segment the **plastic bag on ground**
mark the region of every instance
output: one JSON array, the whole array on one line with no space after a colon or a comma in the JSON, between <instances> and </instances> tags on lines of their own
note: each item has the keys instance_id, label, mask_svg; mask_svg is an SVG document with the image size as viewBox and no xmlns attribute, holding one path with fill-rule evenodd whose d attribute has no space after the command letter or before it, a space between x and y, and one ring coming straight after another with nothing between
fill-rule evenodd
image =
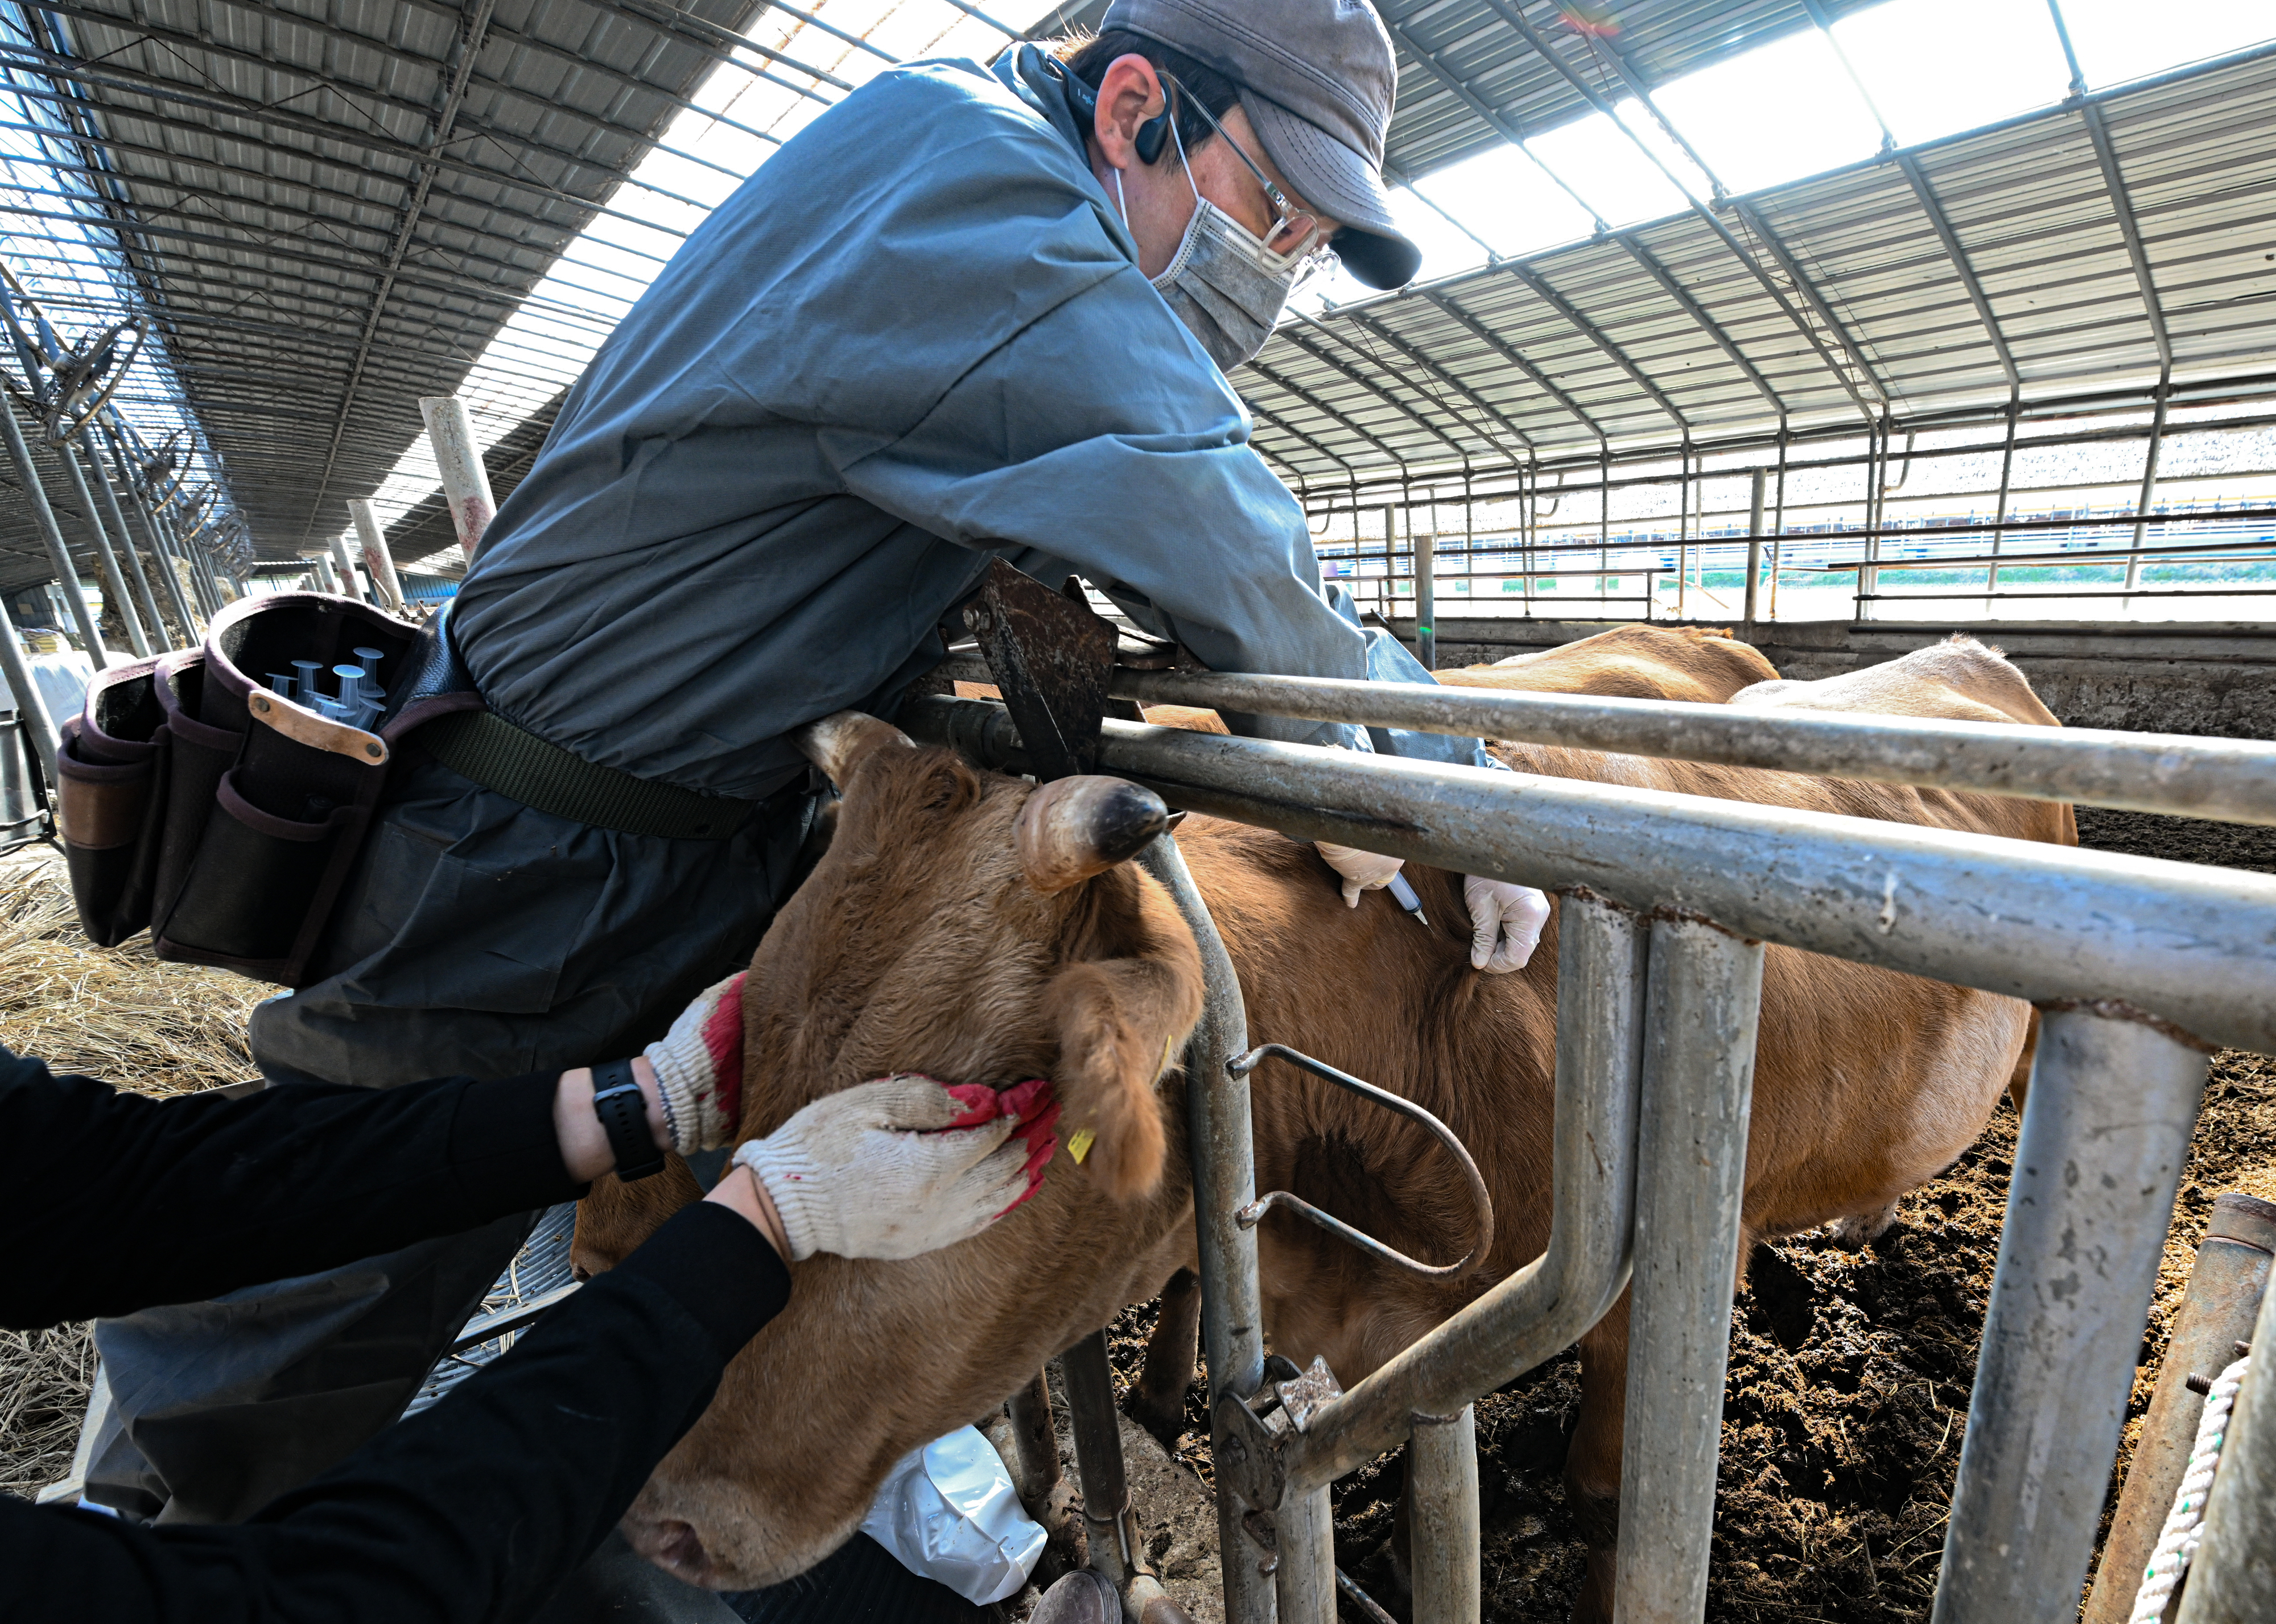
<instances>
[{"instance_id":1,"label":"plastic bag on ground","mask_svg":"<svg viewBox=\"0 0 2276 1624\"><path fill-rule=\"evenodd\" d=\"M1030 1575L1046 1543L1046 1531L1025 1514L1002 1460L979 1430L968 1425L922 1446L894 1464L860 1527L912 1571L943 1583L975 1605L983 1605L1016 1595Z\"/></svg>"}]
</instances>

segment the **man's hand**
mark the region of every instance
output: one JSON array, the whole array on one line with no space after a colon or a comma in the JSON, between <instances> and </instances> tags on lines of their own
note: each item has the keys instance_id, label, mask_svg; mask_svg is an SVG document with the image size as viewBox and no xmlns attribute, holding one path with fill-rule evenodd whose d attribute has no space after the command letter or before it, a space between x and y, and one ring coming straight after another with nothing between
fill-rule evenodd
<instances>
[{"instance_id":1,"label":"man's hand","mask_svg":"<svg viewBox=\"0 0 2276 1624\"><path fill-rule=\"evenodd\" d=\"M1404 860L1321 841L1315 845L1321 857L1342 879L1342 893L1347 907L1355 909L1363 891L1385 888L1400 871Z\"/></svg>"},{"instance_id":2,"label":"man's hand","mask_svg":"<svg viewBox=\"0 0 2276 1624\"><path fill-rule=\"evenodd\" d=\"M1464 879L1464 897L1473 923L1472 968L1490 973L1505 973L1523 967L1533 955L1551 911L1547 896L1537 889L1468 875Z\"/></svg>"},{"instance_id":3,"label":"man's hand","mask_svg":"<svg viewBox=\"0 0 2276 1624\"><path fill-rule=\"evenodd\" d=\"M1000 1091L980 1084L949 1088L929 1077L902 1073L811 1101L766 1139L743 1143L733 1159L754 1176L777 1216L792 1261L825 1251L849 1258L905 1259L974 1236L1035 1192L1058 1142L1050 1131L1059 1113L1048 1083L1029 1083Z\"/></svg>"}]
</instances>

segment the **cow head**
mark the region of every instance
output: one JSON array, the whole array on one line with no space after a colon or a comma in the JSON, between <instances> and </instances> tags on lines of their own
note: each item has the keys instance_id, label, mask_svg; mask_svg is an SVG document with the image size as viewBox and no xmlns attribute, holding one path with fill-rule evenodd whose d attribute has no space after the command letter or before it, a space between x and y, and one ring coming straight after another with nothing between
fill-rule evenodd
<instances>
[{"instance_id":1,"label":"cow head","mask_svg":"<svg viewBox=\"0 0 2276 1624\"><path fill-rule=\"evenodd\" d=\"M1094 1136L1080 1165L1062 1147L1035 1197L976 1238L906 1262L864 1262L822 1255L793 1266L790 1306L730 1364L709 1409L655 1472L623 1524L635 1547L689 1582L727 1590L775 1582L802 1571L850 1536L891 1462L922 1443L984 1416L1052 1356L1157 1287L1191 1248L1180 1083L1172 1064L1202 1008L1202 983L1197 947L1163 888L1126 860L1165 825L1161 801L1122 780L1084 776L1043 785L974 771L947 750L921 749L884 722L846 713L808 729L801 742L844 795L831 846L763 939L747 982L743 1137L762 1137L814 1098L899 1070L1000 1086L1051 1076L1065 1107L1059 1134Z\"/></svg>"}]
</instances>

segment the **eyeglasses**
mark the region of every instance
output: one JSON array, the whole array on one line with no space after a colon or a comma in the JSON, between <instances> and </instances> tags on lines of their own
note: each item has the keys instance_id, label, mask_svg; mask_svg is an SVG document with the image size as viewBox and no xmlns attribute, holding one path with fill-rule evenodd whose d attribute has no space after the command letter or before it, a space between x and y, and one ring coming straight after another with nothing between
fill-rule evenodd
<instances>
[{"instance_id":1,"label":"eyeglasses","mask_svg":"<svg viewBox=\"0 0 2276 1624\"><path fill-rule=\"evenodd\" d=\"M1276 225L1263 237L1266 249L1283 257L1301 257L1317 261L1329 251L1317 218L1309 212L1299 210L1280 187L1276 185L1232 137L1198 96L1193 96L1174 76L1164 72L1160 77L1193 103L1195 110L1258 181L1276 215ZM1172 108L1172 130L1175 133L1175 108ZM1180 141L1180 158L1185 156ZM1289 246L1278 246L1285 240Z\"/></svg>"}]
</instances>

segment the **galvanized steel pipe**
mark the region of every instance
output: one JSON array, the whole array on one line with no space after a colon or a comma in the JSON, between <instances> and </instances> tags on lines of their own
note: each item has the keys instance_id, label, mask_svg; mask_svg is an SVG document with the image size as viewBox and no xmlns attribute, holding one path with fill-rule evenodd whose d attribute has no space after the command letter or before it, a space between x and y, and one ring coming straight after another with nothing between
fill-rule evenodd
<instances>
[{"instance_id":1,"label":"galvanized steel pipe","mask_svg":"<svg viewBox=\"0 0 2276 1624\"><path fill-rule=\"evenodd\" d=\"M1316 721L1342 721L1438 733L2113 807L2251 824L2276 824L2276 744L2252 741L1554 694L1510 693L1420 684L1117 669L1109 688L1115 698ZM989 681L978 661L958 656L943 666L945 674L975 681Z\"/></svg>"},{"instance_id":2,"label":"galvanized steel pipe","mask_svg":"<svg viewBox=\"0 0 2276 1624\"><path fill-rule=\"evenodd\" d=\"M4 670L18 715L32 742L40 767L51 790L59 782L57 766L57 727L38 687L18 631L0 601L0 670Z\"/></svg>"},{"instance_id":3,"label":"galvanized steel pipe","mask_svg":"<svg viewBox=\"0 0 2276 1624\"><path fill-rule=\"evenodd\" d=\"M367 499L352 499L348 506L368 571L385 601L380 606L398 614L405 612L406 601L394 562L387 548L383 530L379 525L371 502Z\"/></svg>"},{"instance_id":4,"label":"galvanized steel pipe","mask_svg":"<svg viewBox=\"0 0 2276 1624\"><path fill-rule=\"evenodd\" d=\"M1447 1414L1567 1348L1599 1320L1627 1285L1635 1188L1635 1159L1644 1016L1646 929L1635 915L1591 896L1564 897L1559 918L1559 979L1551 1235L1547 1250L1310 1416L1304 1432L1286 1447L1286 1469L1290 1494L1325 1484L1400 1443L1411 1431L1415 1412Z\"/></svg>"},{"instance_id":5,"label":"galvanized steel pipe","mask_svg":"<svg viewBox=\"0 0 2276 1624\"><path fill-rule=\"evenodd\" d=\"M1734 1283L1738 1265L1764 948L1701 920L1658 918L1652 922L1637 1170L1615 1608L1621 1624L1696 1624L1704 1611Z\"/></svg>"},{"instance_id":6,"label":"galvanized steel pipe","mask_svg":"<svg viewBox=\"0 0 2276 1624\"><path fill-rule=\"evenodd\" d=\"M1100 767L1148 785L1174 805L1552 891L1577 884L1645 910L1672 906L1772 942L2038 1001L2127 1001L2213 1043L2276 1054L2276 879L2257 874L1753 804L1210 735L1107 721ZM934 696L904 707L904 728L940 743L971 739L1015 759L1016 741L999 706Z\"/></svg>"},{"instance_id":7,"label":"galvanized steel pipe","mask_svg":"<svg viewBox=\"0 0 2276 1624\"><path fill-rule=\"evenodd\" d=\"M1231 1073L1227 1061L1248 1048L1244 1004L1236 971L1172 834L1164 834L1141 852L1141 865L1166 888L1201 949L1206 993L1202 1016L1184 1052L1187 1114L1200 1275L1202 1284L1202 1342L1210 1407L1225 1393L1245 1399L1256 1393L1263 1382L1263 1317L1256 1233L1237 1224L1233 1215L1256 1197L1249 1082ZM1240 1524L1240 1507L1222 1484L1217 1492L1218 1546L1227 1624L1273 1624L1274 1580L1260 1567L1261 1552Z\"/></svg>"},{"instance_id":8,"label":"galvanized steel pipe","mask_svg":"<svg viewBox=\"0 0 2276 1624\"><path fill-rule=\"evenodd\" d=\"M1465 1405L1455 1415L1415 1415L1407 1448L1407 1483L1414 1624L1480 1624L1482 1595L1479 1493L1474 1405Z\"/></svg>"},{"instance_id":9,"label":"galvanized steel pipe","mask_svg":"<svg viewBox=\"0 0 2276 1624\"><path fill-rule=\"evenodd\" d=\"M1932 1615L1933 1624L2070 1624L2075 1617L2134 1377L2134 1368L2206 1073L2208 1055L2151 1023L2070 1008L2044 1013L2013 1173Z\"/></svg>"},{"instance_id":10,"label":"galvanized steel pipe","mask_svg":"<svg viewBox=\"0 0 2276 1624\"><path fill-rule=\"evenodd\" d=\"M471 567L486 529L497 511L483 459L475 444L470 419L463 403L457 397L421 397L419 403L437 465L445 496L466 563Z\"/></svg>"},{"instance_id":11,"label":"galvanized steel pipe","mask_svg":"<svg viewBox=\"0 0 2276 1624\"><path fill-rule=\"evenodd\" d=\"M102 507L107 525L118 536L118 548L129 570L139 602L148 621L150 646L161 649L168 646L164 621L118 501L103 468L93 430L88 430L84 448L93 491Z\"/></svg>"},{"instance_id":12,"label":"galvanized steel pipe","mask_svg":"<svg viewBox=\"0 0 2276 1624\"><path fill-rule=\"evenodd\" d=\"M125 579L96 506L88 489L73 442L65 441L53 448L74 500L86 519L104 585L105 594L127 634L130 647L137 659L148 658L153 651L128 593Z\"/></svg>"},{"instance_id":13,"label":"galvanized steel pipe","mask_svg":"<svg viewBox=\"0 0 2276 1624\"><path fill-rule=\"evenodd\" d=\"M87 653L98 672L107 668L110 662L97 622L86 600L75 566L72 561L18 419L13 400L0 400L0 434L14 465L37 528L46 544L58 578L58 585L74 618Z\"/></svg>"}]
</instances>

